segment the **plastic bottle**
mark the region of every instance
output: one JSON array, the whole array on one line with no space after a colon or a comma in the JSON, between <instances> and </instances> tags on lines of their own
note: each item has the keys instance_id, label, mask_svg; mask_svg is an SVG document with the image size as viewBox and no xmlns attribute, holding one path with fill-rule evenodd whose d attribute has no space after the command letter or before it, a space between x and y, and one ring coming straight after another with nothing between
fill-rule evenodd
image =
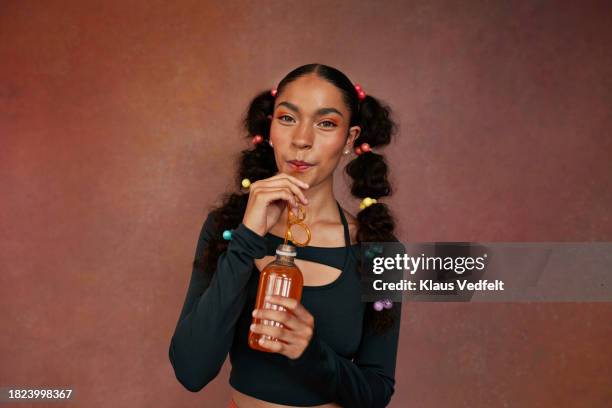
<instances>
[{"instance_id":1,"label":"plastic bottle","mask_svg":"<svg viewBox=\"0 0 612 408\"><path fill-rule=\"evenodd\" d=\"M255 305L255 309L262 309L283 310L292 313L284 307L264 301L265 295L277 295L295 299L299 302L301 300L303 285L303 276L301 272L294 262L296 254L296 249L293 245L285 244L280 244L276 250L276 258L271 262L261 271L259 280L258 289ZM260 333L255 333L249 330L248 343L251 348L261 351L270 352L270 350L260 346L258 342L261 337L274 341L283 341ZM283 327L282 323L260 318L253 318L252 322L256 324L275 325L279 327Z\"/></svg>"}]
</instances>

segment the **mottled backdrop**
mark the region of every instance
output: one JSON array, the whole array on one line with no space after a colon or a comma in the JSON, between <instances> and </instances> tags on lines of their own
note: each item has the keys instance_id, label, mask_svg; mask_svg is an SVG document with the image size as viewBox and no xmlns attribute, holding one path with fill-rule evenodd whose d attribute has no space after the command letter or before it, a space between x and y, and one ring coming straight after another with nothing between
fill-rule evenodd
<instances>
[{"instance_id":1,"label":"mottled backdrop","mask_svg":"<svg viewBox=\"0 0 612 408\"><path fill-rule=\"evenodd\" d=\"M80 407L220 407L229 399L228 361L217 379L198 394L188 392L176 380L167 356L169 341L185 295L198 233L208 209L232 181L231 157L248 145L240 129L240 118L253 94L275 86L285 73L299 65L320 61L340 68L369 93L390 103L400 124L400 136L386 152L397 194L387 199L398 219L398 236L404 241L612 241L612 159L612 31L610 2L540 1L222 1L1 1L0 6L0 386L72 385ZM404 309L395 395L390 407L608 407L612 405L612 304L507 304L409 303ZM347 193L345 178L337 174L337 191L342 203L354 213L359 203Z\"/></svg>"}]
</instances>

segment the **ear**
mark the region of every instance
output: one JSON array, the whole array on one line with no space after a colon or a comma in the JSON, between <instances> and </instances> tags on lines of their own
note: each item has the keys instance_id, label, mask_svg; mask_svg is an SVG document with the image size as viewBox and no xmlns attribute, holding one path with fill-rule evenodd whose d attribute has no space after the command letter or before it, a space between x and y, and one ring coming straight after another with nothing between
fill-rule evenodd
<instances>
[{"instance_id":1,"label":"ear","mask_svg":"<svg viewBox=\"0 0 612 408\"><path fill-rule=\"evenodd\" d=\"M354 126L349 129L346 145L352 148L353 145L355 141L359 136L362 129L358 126Z\"/></svg>"}]
</instances>

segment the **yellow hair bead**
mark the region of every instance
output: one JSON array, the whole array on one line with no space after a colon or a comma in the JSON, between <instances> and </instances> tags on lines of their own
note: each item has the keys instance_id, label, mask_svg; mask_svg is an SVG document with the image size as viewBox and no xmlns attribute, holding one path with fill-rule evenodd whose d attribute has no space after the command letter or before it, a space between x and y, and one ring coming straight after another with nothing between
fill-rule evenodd
<instances>
[{"instance_id":1,"label":"yellow hair bead","mask_svg":"<svg viewBox=\"0 0 612 408\"><path fill-rule=\"evenodd\" d=\"M377 200L369 197L367 197L363 199L359 206L361 210L362 210L377 202Z\"/></svg>"},{"instance_id":2,"label":"yellow hair bead","mask_svg":"<svg viewBox=\"0 0 612 408\"><path fill-rule=\"evenodd\" d=\"M251 182L248 178L244 178L241 183L242 187L246 189L250 188Z\"/></svg>"}]
</instances>

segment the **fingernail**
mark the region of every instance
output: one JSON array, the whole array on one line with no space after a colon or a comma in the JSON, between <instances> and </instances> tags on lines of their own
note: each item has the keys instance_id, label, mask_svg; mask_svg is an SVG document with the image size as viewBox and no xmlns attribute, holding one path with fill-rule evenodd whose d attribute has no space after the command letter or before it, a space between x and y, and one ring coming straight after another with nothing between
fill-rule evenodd
<instances>
[{"instance_id":1,"label":"fingernail","mask_svg":"<svg viewBox=\"0 0 612 408\"><path fill-rule=\"evenodd\" d=\"M255 328L255 324L251 324L250 326L250 330L253 331Z\"/></svg>"},{"instance_id":2,"label":"fingernail","mask_svg":"<svg viewBox=\"0 0 612 408\"><path fill-rule=\"evenodd\" d=\"M257 313L257 310L253 310L252 312L252 316L255 317Z\"/></svg>"}]
</instances>

